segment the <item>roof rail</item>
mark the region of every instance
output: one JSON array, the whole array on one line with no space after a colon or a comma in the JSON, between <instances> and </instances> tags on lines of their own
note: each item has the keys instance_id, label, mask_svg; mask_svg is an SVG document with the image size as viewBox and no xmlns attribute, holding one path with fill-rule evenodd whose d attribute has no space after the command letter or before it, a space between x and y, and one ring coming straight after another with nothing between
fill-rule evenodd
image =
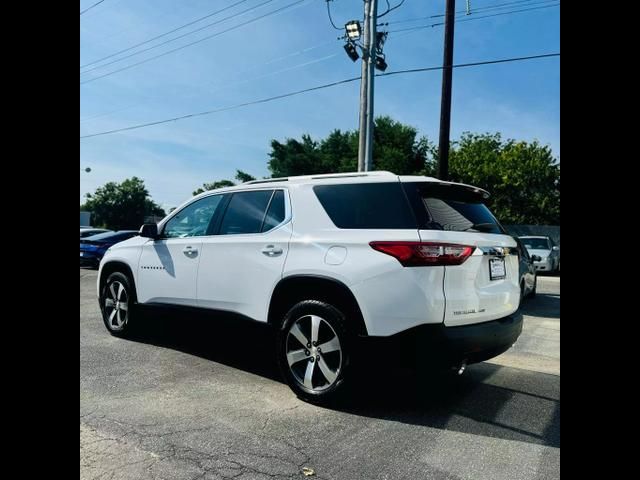
<instances>
[{"instance_id":1,"label":"roof rail","mask_svg":"<svg viewBox=\"0 0 640 480\"><path fill-rule=\"evenodd\" d=\"M254 180L245 182L242 183L244 184L252 184L269 183L285 181L287 181L290 179L287 177L280 177L278 178L271 178L258 180Z\"/></svg>"},{"instance_id":2,"label":"roof rail","mask_svg":"<svg viewBox=\"0 0 640 480\"><path fill-rule=\"evenodd\" d=\"M321 174L309 176L308 178L313 179L338 178L358 177L375 176L396 176L392 172L386 171L371 171L369 172L355 172L337 173Z\"/></svg>"},{"instance_id":3,"label":"roof rail","mask_svg":"<svg viewBox=\"0 0 640 480\"><path fill-rule=\"evenodd\" d=\"M288 181L303 180L325 179L338 178L358 177L375 176L397 176L393 173L388 171L372 171L368 172L356 172L334 173L310 175L305 175L286 177L264 179L245 182L242 184L253 184L268 183Z\"/></svg>"}]
</instances>

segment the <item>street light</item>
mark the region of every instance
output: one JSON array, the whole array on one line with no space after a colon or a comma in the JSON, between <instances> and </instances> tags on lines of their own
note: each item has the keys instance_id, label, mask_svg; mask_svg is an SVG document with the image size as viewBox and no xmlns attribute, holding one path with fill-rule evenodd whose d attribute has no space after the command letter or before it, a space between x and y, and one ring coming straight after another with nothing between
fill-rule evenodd
<instances>
[{"instance_id":1,"label":"street light","mask_svg":"<svg viewBox=\"0 0 640 480\"><path fill-rule=\"evenodd\" d=\"M361 35L361 26L359 20L354 20L345 24L345 28L347 36L350 40L354 41L359 39Z\"/></svg>"}]
</instances>

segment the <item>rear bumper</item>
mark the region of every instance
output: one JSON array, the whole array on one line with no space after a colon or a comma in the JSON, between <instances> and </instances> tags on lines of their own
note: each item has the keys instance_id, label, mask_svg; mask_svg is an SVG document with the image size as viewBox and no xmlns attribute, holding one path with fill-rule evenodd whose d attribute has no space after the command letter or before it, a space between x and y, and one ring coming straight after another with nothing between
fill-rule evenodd
<instances>
[{"instance_id":1,"label":"rear bumper","mask_svg":"<svg viewBox=\"0 0 640 480\"><path fill-rule=\"evenodd\" d=\"M537 272L538 271L550 271L554 269L554 261L552 260L545 260L547 261L538 262L534 262L534 266Z\"/></svg>"},{"instance_id":2,"label":"rear bumper","mask_svg":"<svg viewBox=\"0 0 640 480\"><path fill-rule=\"evenodd\" d=\"M509 349L516 341L522 332L523 322L523 317L521 313L517 312L509 316L497 320L476 324L452 327L441 327L442 342L445 350L444 354L456 361L465 360L469 363L480 362L499 355Z\"/></svg>"},{"instance_id":3,"label":"rear bumper","mask_svg":"<svg viewBox=\"0 0 640 480\"><path fill-rule=\"evenodd\" d=\"M522 332L523 318L521 313L516 313L496 320L476 324L448 327L443 324L427 324L418 326L387 338L369 337L365 340L365 344L394 351L400 356L405 358L409 352L419 364L434 366L452 366L464 361L469 364L484 361L499 355L509 349L516 341Z\"/></svg>"}]
</instances>

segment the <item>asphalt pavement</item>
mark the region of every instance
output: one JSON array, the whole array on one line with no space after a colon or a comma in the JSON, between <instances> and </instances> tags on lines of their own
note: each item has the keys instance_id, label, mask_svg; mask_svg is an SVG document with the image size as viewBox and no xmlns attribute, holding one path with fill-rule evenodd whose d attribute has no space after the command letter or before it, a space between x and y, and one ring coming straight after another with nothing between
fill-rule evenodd
<instances>
[{"instance_id":1,"label":"asphalt pavement","mask_svg":"<svg viewBox=\"0 0 640 480\"><path fill-rule=\"evenodd\" d=\"M100 319L95 290L96 271L80 269L80 479L263 479L310 478L343 480L356 479L559 479L560 441L559 277L539 277L538 296L524 303L525 322L522 336L511 350L491 361L468 366L465 375L434 380L400 366L381 368L379 363L367 374L351 402L338 408L322 408L300 401L281 380L273 358L273 337L263 326L159 311L148 314L140 333L127 341L109 335ZM301 472L304 467L313 469L314 475L308 478Z\"/></svg>"}]
</instances>

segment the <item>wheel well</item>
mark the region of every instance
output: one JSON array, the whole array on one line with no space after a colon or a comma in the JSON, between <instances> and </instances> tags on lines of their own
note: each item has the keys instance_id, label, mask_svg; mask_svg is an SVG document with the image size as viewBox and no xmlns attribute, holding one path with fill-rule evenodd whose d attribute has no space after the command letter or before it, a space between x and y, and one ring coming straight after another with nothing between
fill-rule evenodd
<instances>
[{"instance_id":1,"label":"wheel well","mask_svg":"<svg viewBox=\"0 0 640 480\"><path fill-rule=\"evenodd\" d=\"M104 284L111 273L120 272L128 276L130 280L132 289L133 296L133 300L137 301L136 291L134 279L132 271L130 267L126 263L117 261L113 261L107 263L103 265L100 278L99 292L101 292Z\"/></svg>"},{"instance_id":2,"label":"wheel well","mask_svg":"<svg viewBox=\"0 0 640 480\"><path fill-rule=\"evenodd\" d=\"M274 290L269 307L268 323L277 328L282 318L291 307L302 300L320 300L331 304L342 311L347 317L347 328L355 335L368 335L362 313L354 296L348 287L341 282L327 277L302 275L284 278L280 281Z\"/></svg>"}]
</instances>

